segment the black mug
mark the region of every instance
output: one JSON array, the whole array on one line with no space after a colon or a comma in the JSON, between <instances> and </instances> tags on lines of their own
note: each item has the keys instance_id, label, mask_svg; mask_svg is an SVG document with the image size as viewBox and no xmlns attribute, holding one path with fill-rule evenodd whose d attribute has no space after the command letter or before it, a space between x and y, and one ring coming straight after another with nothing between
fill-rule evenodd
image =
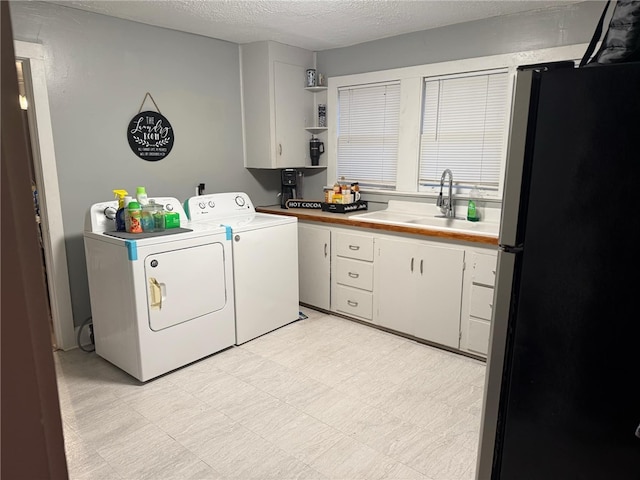
<instances>
[{"instance_id":1,"label":"black mug","mask_svg":"<svg viewBox=\"0 0 640 480\"><path fill-rule=\"evenodd\" d=\"M316 138L312 138L310 141L310 154L311 162L312 166L317 166L319 163L320 154L324 153L324 143L320 141L320 140Z\"/></svg>"}]
</instances>

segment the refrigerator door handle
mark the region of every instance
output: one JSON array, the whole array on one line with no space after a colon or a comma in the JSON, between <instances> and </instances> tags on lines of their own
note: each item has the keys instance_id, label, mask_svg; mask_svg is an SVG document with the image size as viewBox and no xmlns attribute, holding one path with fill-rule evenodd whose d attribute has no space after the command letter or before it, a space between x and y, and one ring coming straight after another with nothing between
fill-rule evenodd
<instances>
[{"instance_id":1,"label":"refrigerator door handle","mask_svg":"<svg viewBox=\"0 0 640 480\"><path fill-rule=\"evenodd\" d=\"M639 423L635 433L636 437L640 438L640 425Z\"/></svg>"}]
</instances>

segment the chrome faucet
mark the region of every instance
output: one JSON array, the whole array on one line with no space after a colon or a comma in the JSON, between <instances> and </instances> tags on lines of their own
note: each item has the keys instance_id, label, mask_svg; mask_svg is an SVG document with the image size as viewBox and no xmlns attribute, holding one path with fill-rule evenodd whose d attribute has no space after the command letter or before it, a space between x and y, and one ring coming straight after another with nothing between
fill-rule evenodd
<instances>
[{"instance_id":1,"label":"chrome faucet","mask_svg":"<svg viewBox=\"0 0 640 480\"><path fill-rule=\"evenodd\" d=\"M453 218L454 214L452 192L452 186L453 180L452 173L450 169L445 169L442 174L440 184L440 192L436 204L440 209L446 218L447 217ZM448 195L446 199L443 198L443 191L444 183L448 173L449 178L448 191Z\"/></svg>"}]
</instances>

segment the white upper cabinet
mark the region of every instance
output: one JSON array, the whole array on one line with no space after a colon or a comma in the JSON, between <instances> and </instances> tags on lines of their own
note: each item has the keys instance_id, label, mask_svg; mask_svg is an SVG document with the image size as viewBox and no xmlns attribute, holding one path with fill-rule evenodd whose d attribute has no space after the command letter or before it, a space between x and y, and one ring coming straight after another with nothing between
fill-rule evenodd
<instances>
[{"instance_id":1,"label":"white upper cabinet","mask_svg":"<svg viewBox=\"0 0 640 480\"><path fill-rule=\"evenodd\" d=\"M311 165L309 154L309 134L305 128L315 126L314 107L314 97L305 90L305 70L313 67L314 57L311 51L270 41L241 45L241 69L245 148L245 168L303 168Z\"/></svg>"}]
</instances>

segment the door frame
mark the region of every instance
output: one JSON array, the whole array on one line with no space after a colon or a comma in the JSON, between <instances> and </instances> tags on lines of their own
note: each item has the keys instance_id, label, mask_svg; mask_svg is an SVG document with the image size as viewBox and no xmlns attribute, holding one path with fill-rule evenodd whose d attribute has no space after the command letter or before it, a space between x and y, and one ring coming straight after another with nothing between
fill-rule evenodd
<instances>
[{"instance_id":1,"label":"door frame","mask_svg":"<svg viewBox=\"0 0 640 480\"><path fill-rule=\"evenodd\" d=\"M43 45L38 44L14 40L15 57L26 65L30 80L25 83L29 105L27 112L31 128L30 136L33 153L34 173L39 190L40 211L44 253L47 276L47 287L50 299L53 328L58 349L67 350L75 347L75 333L71 302L70 288L60 195L46 80Z\"/></svg>"}]
</instances>

